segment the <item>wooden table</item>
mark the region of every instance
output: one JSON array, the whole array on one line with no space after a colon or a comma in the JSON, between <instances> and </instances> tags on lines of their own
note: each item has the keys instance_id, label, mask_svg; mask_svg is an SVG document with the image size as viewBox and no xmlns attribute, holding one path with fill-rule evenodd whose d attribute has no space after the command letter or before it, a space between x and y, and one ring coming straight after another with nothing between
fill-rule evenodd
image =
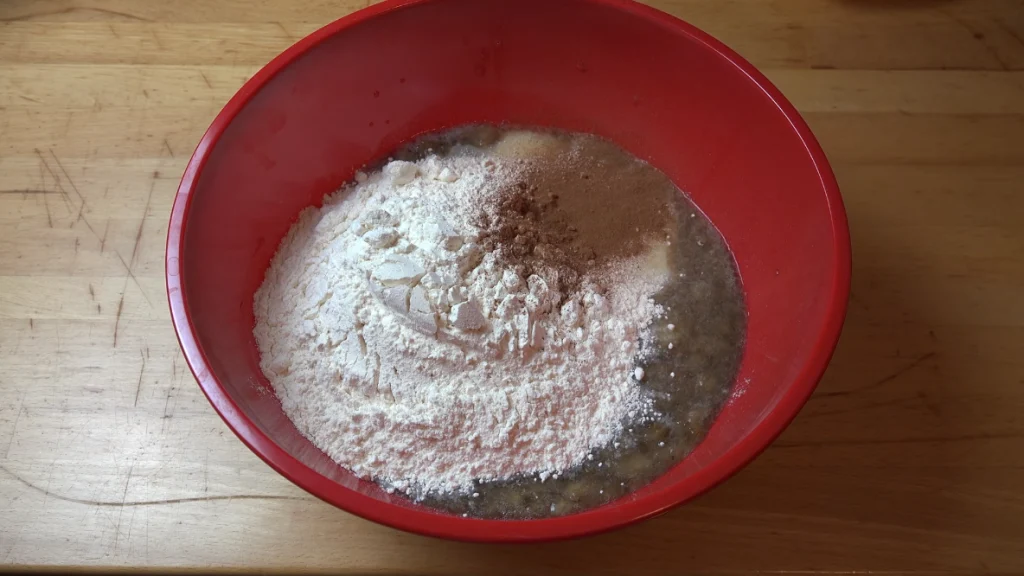
<instances>
[{"instance_id":1,"label":"wooden table","mask_svg":"<svg viewBox=\"0 0 1024 576\"><path fill-rule=\"evenodd\" d=\"M6 564L175 567L200 566L333 569L353 573L603 573L811 571L1021 572L1024 568L1024 150L1024 4L1019 0L662 0L657 5L698 25L733 46L767 73L804 113L834 164L849 211L856 259L850 312L836 357L818 391L789 430L749 468L697 502L636 527L596 538L534 547L468 545L431 540L378 526L330 507L297 489L248 452L213 412L186 369L169 322L162 276L165 227L175 188L192 148L219 108L258 67L303 35L364 3L353 0L171 0L3 0L0 4L0 561Z\"/></svg>"}]
</instances>

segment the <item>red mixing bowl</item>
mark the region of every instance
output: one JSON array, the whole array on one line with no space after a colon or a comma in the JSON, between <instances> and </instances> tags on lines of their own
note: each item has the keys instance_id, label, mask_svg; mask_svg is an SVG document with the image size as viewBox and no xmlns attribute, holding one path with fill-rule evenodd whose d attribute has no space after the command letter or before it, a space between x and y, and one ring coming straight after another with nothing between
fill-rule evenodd
<instances>
[{"instance_id":1,"label":"red mixing bowl","mask_svg":"<svg viewBox=\"0 0 1024 576\"><path fill-rule=\"evenodd\" d=\"M590 534L636 522L691 499L735 473L780 434L812 393L832 354L846 312L851 261L848 227L837 184L821 149L791 104L752 66L712 37L675 18L627 0L394 0L346 16L295 44L256 74L224 107L200 142L184 174L172 209L166 253L167 288L174 326L191 369L210 402L244 443L276 470L317 497L359 516L401 529L434 536L481 541L538 541ZM748 337L736 391L697 450L644 489L607 505L564 517L523 521L482 520L449 515L421 507L359 479L319 451L289 422L260 368L253 333L253 296L279 243L298 213L353 177L355 170L421 133L463 124L487 122L555 127L605 136L664 171L695 201L721 231L737 259L749 310Z\"/></svg>"}]
</instances>

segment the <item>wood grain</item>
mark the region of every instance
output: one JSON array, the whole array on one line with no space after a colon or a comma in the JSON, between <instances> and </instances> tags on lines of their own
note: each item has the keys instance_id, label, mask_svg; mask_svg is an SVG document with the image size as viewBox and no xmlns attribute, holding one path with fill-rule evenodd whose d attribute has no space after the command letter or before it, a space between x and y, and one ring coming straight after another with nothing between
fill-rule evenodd
<instances>
[{"instance_id":1,"label":"wood grain","mask_svg":"<svg viewBox=\"0 0 1024 576\"><path fill-rule=\"evenodd\" d=\"M289 2L278 0L5 0L0 7L0 557L3 564L335 570L350 573L695 573L814 572L1021 573L1024 565L1024 246L1024 7L1018 0L663 0L653 3L717 35L762 68L804 113L834 164L852 221L855 267L850 313L835 359L812 401L776 443L740 474L695 503L638 526L592 539L524 548L449 543L404 534L349 516L297 490L248 451L213 412L186 369L168 320L161 272L166 222L178 178L202 132L225 101L261 65L302 36L366 2L356 0Z\"/></svg>"}]
</instances>

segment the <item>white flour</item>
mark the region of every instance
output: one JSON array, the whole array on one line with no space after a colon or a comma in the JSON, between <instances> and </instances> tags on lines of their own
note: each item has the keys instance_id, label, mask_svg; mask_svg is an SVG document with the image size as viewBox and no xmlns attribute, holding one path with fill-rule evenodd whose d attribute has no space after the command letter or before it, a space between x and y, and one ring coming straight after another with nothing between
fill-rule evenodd
<instances>
[{"instance_id":1,"label":"white flour","mask_svg":"<svg viewBox=\"0 0 1024 576\"><path fill-rule=\"evenodd\" d=\"M591 450L614 440L624 423L643 417L648 405L636 381L644 372L633 368L640 340L659 310L651 297L659 287L661 275L650 272L650 255L616 263L585 277L577 293L564 296L551 287L556 283L536 275L522 279L475 243L480 233L473 216L492 204L499 188L515 175L516 164L464 150L443 158L432 156L416 163L396 161L327 198L322 209L307 208L282 242L255 297L256 335L263 369L296 427L325 453L356 474L407 493L471 491L474 479L492 480L539 473L541 480L583 461Z\"/></svg>"}]
</instances>

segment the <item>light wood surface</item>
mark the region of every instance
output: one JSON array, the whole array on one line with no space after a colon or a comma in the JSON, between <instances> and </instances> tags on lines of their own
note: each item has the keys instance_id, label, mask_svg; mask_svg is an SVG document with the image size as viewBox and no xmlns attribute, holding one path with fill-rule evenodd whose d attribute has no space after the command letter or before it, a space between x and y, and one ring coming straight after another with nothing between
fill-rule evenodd
<instances>
[{"instance_id":1,"label":"light wood surface","mask_svg":"<svg viewBox=\"0 0 1024 576\"><path fill-rule=\"evenodd\" d=\"M411 536L358 519L304 494L266 466L237 440L210 407L185 367L168 319L162 275L163 246L170 204L187 157L218 109L257 68L303 35L365 3L354 0L0 0L0 563L97 566L310 568L356 573L751 573L755 571L1007 573L1024 572L1024 173L1024 2L1011 0L664 0L656 4L721 38L762 68L803 112L832 160L848 207L854 244L855 271L849 317L835 358L815 396L780 439L745 471L692 504L635 527L595 538L531 547L467 545Z\"/></svg>"}]
</instances>

